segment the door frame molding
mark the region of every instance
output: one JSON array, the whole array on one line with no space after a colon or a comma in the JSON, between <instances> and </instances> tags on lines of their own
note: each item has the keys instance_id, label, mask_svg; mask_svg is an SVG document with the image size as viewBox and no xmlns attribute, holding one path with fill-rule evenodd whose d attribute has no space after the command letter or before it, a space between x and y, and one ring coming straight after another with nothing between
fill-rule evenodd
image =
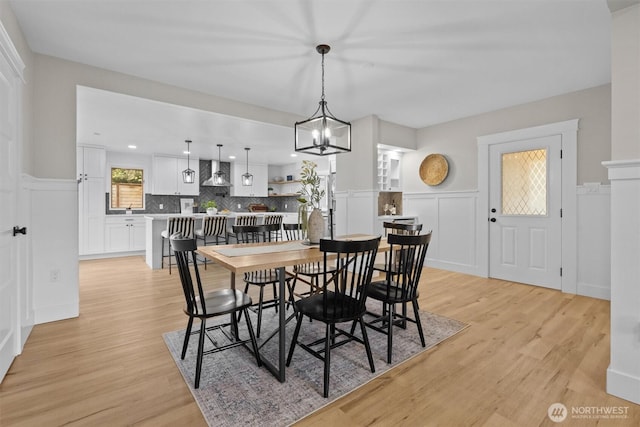
<instances>
[{"instance_id":1,"label":"door frame molding","mask_svg":"<svg viewBox=\"0 0 640 427\"><path fill-rule=\"evenodd\" d=\"M478 155L478 205L477 230L481 249L478 255L479 274L487 278L489 273L489 150L491 145L555 135L560 135L563 158L561 165L561 199L563 214L561 225L561 250L563 274L561 278L561 292L576 294L577 290L577 200L576 192L577 180L577 135L579 119L571 120L481 136L477 137Z\"/></svg>"}]
</instances>

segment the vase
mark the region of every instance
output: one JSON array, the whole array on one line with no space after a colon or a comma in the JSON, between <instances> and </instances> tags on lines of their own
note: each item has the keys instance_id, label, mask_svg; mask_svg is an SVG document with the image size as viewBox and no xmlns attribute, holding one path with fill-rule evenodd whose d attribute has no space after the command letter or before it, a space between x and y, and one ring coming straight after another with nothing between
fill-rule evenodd
<instances>
[{"instance_id":1,"label":"vase","mask_svg":"<svg viewBox=\"0 0 640 427\"><path fill-rule=\"evenodd\" d=\"M207 215L212 216L216 214L217 212L217 208L207 208L206 211Z\"/></svg>"},{"instance_id":2,"label":"vase","mask_svg":"<svg viewBox=\"0 0 640 427\"><path fill-rule=\"evenodd\" d=\"M309 216L307 226L307 236L311 244L317 244L323 236L324 232L324 219L320 210L315 207Z\"/></svg>"},{"instance_id":3,"label":"vase","mask_svg":"<svg viewBox=\"0 0 640 427\"><path fill-rule=\"evenodd\" d=\"M308 213L308 209L306 204L300 204L298 208L298 226L300 231L299 238L303 240L307 240L307 229Z\"/></svg>"}]
</instances>

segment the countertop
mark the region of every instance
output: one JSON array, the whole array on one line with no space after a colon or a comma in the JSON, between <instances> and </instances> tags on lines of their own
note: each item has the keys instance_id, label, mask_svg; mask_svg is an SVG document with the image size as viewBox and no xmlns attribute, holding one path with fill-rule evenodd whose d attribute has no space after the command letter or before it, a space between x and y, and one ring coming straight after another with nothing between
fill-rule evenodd
<instances>
[{"instance_id":1,"label":"countertop","mask_svg":"<svg viewBox=\"0 0 640 427\"><path fill-rule=\"evenodd\" d=\"M417 215L379 215L378 218L380 220L385 220L404 219L412 219L417 217Z\"/></svg>"},{"instance_id":2,"label":"countertop","mask_svg":"<svg viewBox=\"0 0 640 427\"><path fill-rule=\"evenodd\" d=\"M183 215L179 213L168 213L166 214L145 214L123 215L117 215L122 217L129 216L140 216L148 218L154 220L159 220L166 219L172 216L191 216L197 218L202 218L208 215L205 213L201 213L187 214ZM217 214L214 216L220 216L235 217L239 215L254 215L258 216L284 214L297 214L297 212L250 212L246 211L236 212L233 211L226 214Z\"/></svg>"}]
</instances>

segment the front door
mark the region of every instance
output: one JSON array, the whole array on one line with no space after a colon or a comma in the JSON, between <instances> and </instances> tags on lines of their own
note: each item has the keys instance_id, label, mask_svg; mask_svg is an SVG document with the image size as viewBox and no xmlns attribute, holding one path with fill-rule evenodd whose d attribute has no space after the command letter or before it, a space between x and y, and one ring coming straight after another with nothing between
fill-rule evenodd
<instances>
[{"instance_id":1,"label":"front door","mask_svg":"<svg viewBox=\"0 0 640 427\"><path fill-rule=\"evenodd\" d=\"M537 138L490 145L489 154L490 169L489 174L489 228L490 252L489 275L496 278L557 289L561 289L561 238L562 234L561 213L561 156L562 140L560 134Z\"/></svg>"}]
</instances>

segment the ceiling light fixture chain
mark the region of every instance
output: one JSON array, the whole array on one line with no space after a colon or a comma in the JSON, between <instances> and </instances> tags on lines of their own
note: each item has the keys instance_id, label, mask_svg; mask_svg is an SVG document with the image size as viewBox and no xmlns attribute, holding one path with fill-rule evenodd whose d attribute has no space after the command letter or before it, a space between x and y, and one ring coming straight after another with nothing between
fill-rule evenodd
<instances>
[{"instance_id":1,"label":"ceiling light fixture chain","mask_svg":"<svg viewBox=\"0 0 640 427\"><path fill-rule=\"evenodd\" d=\"M325 94L325 56L330 50L330 46L323 44L316 46L316 51L321 54L322 58L321 63L321 99L318 107L310 119L295 123L295 151L303 152L322 156L347 152L351 152L351 127L350 123L336 118L330 111L327 105Z\"/></svg>"}]
</instances>

